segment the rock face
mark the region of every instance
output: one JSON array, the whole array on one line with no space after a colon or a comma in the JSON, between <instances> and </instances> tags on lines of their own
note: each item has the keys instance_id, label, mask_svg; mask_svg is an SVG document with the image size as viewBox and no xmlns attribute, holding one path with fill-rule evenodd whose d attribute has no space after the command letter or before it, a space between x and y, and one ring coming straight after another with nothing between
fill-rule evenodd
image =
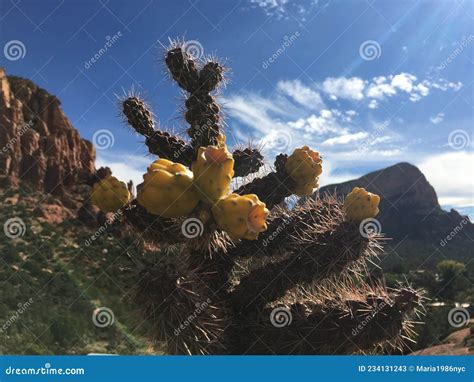
<instances>
[{"instance_id":1,"label":"rock face","mask_svg":"<svg viewBox=\"0 0 474 382\"><path fill-rule=\"evenodd\" d=\"M451 334L439 345L434 346L421 350L412 353L412 355L474 355L474 326L470 326L470 328L461 329Z\"/></svg>"},{"instance_id":2,"label":"rock face","mask_svg":"<svg viewBox=\"0 0 474 382\"><path fill-rule=\"evenodd\" d=\"M15 185L26 182L32 185L35 189L55 194L62 194L67 187L79 181L86 181L95 171L95 150L91 142L81 138L61 109L59 100L30 81L22 78L11 76L6 76L4 69L0 68L0 177L3 185Z\"/></svg>"},{"instance_id":3,"label":"rock face","mask_svg":"<svg viewBox=\"0 0 474 382\"><path fill-rule=\"evenodd\" d=\"M467 235L473 238L474 226L467 218L462 216L455 209L449 212L442 210L438 202L436 192L419 169L408 163L399 163L384 169L370 173L360 178L346 182L322 187L319 191L321 195L325 193L335 193L339 196L344 196L355 187L362 187L373 193L377 193L381 197L380 212L376 219L380 221L383 232L395 239L403 239L407 237L418 239L429 239L449 234L457 226L461 224L460 237Z\"/></svg>"}]
</instances>

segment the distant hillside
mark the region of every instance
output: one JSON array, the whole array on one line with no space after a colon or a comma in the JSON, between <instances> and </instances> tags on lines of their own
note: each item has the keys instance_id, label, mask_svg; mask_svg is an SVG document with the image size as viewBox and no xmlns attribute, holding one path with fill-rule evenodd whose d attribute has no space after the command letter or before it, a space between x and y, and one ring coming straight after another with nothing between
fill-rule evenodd
<instances>
[{"instance_id":1,"label":"distant hillside","mask_svg":"<svg viewBox=\"0 0 474 382\"><path fill-rule=\"evenodd\" d=\"M398 164L373 172L354 180L322 187L319 191L321 195L328 193L336 193L339 197L343 197L355 187L362 187L381 196L380 213L376 218L381 224L382 230L388 237L393 238L392 249L396 248L398 258L404 258L406 267L412 265L417 266L426 261L425 266L432 266L445 258L453 258L468 263L474 256L474 224L466 217L461 215L455 210L445 211L440 207L436 193L423 174L417 167L408 163L398 163ZM388 264L392 264L397 259L392 256L388 256Z\"/></svg>"},{"instance_id":2,"label":"distant hillside","mask_svg":"<svg viewBox=\"0 0 474 382\"><path fill-rule=\"evenodd\" d=\"M88 202L91 183L111 173L109 169L95 170L95 149L91 142L83 139L62 111L59 100L27 79L8 75L0 67L0 202L2 235L0 235L0 279L1 289L0 310L0 354L76 354L99 353L141 354L149 352L149 344L145 338L146 327L131 297L140 265L134 261L144 258L144 251L135 238L120 230L116 233L105 221L105 216ZM147 256L154 256L154 251L148 251Z\"/></svg>"},{"instance_id":3,"label":"distant hillside","mask_svg":"<svg viewBox=\"0 0 474 382\"><path fill-rule=\"evenodd\" d=\"M0 235L0 280L2 297L0 301L0 354L78 354L101 353L138 354L149 353L149 345L145 335L147 329L131 297L131 288L136 282L136 270L131 258L143 258L143 252L129 236L117 237L96 227L91 227L72 217L75 211L68 209L57 197L30 190L10 190L0 189L0 208L2 212L1 224L8 234ZM77 194L89 191L78 187L74 189ZM112 312L113 318L107 316L107 312ZM97 239L90 239L95 234Z\"/></svg>"}]
</instances>

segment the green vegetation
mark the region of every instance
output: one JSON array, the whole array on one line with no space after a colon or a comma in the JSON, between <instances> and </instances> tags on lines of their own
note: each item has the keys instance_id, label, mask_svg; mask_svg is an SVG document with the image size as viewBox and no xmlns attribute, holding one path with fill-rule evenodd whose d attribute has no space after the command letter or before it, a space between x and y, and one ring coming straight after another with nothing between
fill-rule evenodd
<instances>
[{"instance_id":1,"label":"green vegetation","mask_svg":"<svg viewBox=\"0 0 474 382\"><path fill-rule=\"evenodd\" d=\"M460 329L450 325L448 319L448 312L457 304L472 303L474 300L474 289L472 286L474 282L474 276L472 272L468 270L464 263L453 260L443 260L433 267L426 269L420 269L423 262L422 258L413 256L412 261L417 264L415 270L410 271L400 264L395 265L390 267L386 267L385 278L387 284L390 288L396 286L398 280L406 278L414 287L422 288L426 291L426 295L429 299L423 319L424 324L419 332L416 340L416 344L412 346L412 350L416 350L435 345L439 343L451 333ZM396 251L404 256L413 255L404 253Z\"/></svg>"},{"instance_id":2,"label":"green vegetation","mask_svg":"<svg viewBox=\"0 0 474 382\"><path fill-rule=\"evenodd\" d=\"M1 335L0 354L78 354L97 353L140 354L147 353L148 345L144 337L146 326L134 310L134 305L127 300L130 296L130 287L134 285L136 274L132 268L133 264L127 255L142 256L130 237L117 238L103 232L88 248L85 243L93 231L77 220L69 220L55 226L38 220L33 211L38 202L44 201L46 195L15 195L12 191L3 195L0 205L2 210L2 226L12 217L20 218L25 228L23 237L10 238L2 232L0 244L2 260L0 264L0 282L2 293L0 304L0 329ZM102 328L94 325L92 318L94 310L99 307L107 307L113 311L114 324Z\"/></svg>"}]
</instances>

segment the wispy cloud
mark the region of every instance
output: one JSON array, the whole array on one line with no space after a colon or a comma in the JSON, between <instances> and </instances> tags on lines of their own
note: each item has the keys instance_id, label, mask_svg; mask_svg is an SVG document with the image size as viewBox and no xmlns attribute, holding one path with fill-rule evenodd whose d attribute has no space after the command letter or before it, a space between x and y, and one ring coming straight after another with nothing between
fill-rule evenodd
<instances>
[{"instance_id":1,"label":"wispy cloud","mask_svg":"<svg viewBox=\"0 0 474 382\"><path fill-rule=\"evenodd\" d=\"M333 100L337 100L339 98L355 100L360 100L364 98L364 92L365 84L363 80L357 77L353 77L349 78L341 77L336 78L330 77L323 81L322 86L322 90L328 94Z\"/></svg>"},{"instance_id":2,"label":"wispy cloud","mask_svg":"<svg viewBox=\"0 0 474 382\"><path fill-rule=\"evenodd\" d=\"M457 82L450 82L443 79L437 81L425 80L419 81L415 75L403 72L395 75L383 76L376 76L369 80L364 80L358 77L332 77L325 79L319 87L332 99L336 100L339 98L358 101L365 99L369 100L368 107L374 109L378 107L380 101L385 100L398 94L404 94L408 95L410 101L416 102L429 95L432 88L441 91L457 91L461 89L463 83Z\"/></svg>"},{"instance_id":3,"label":"wispy cloud","mask_svg":"<svg viewBox=\"0 0 474 382\"><path fill-rule=\"evenodd\" d=\"M357 77L329 77L318 83L306 84L299 80L283 80L278 82L273 92L265 95L250 93L228 96L226 104L229 115L246 127L253 139L265 144L268 153L275 154L280 150L290 151L295 147L302 144L311 144L317 147L322 146L336 152L341 160L350 160L364 152L364 160L376 160L376 156L384 158L401 156L405 152L398 136L381 121L367 121L357 112L349 108L352 101L360 112L379 108L381 102L386 102L396 95L408 95L409 100L414 102L429 95L432 88L441 91L458 91L462 84L441 80L435 81L419 80L415 75L403 72L395 75L373 77L367 80ZM343 146L356 143L361 146L353 152L342 151ZM438 115L435 122L444 116ZM341 105L340 99L347 101Z\"/></svg>"},{"instance_id":4,"label":"wispy cloud","mask_svg":"<svg viewBox=\"0 0 474 382\"><path fill-rule=\"evenodd\" d=\"M279 81L277 84L277 90L290 97L296 102L301 105L309 109L314 110L314 109L319 110L325 107L325 105L319 93L313 89L309 87L302 84L300 80L296 80L290 81Z\"/></svg>"},{"instance_id":5,"label":"wispy cloud","mask_svg":"<svg viewBox=\"0 0 474 382\"><path fill-rule=\"evenodd\" d=\"M443 122L445 115L445 114L441 112L430 118L430 121L431 123L436 125L441 123L442 122Z\"/></svg>"},{"instance_id":6,"label":"wispy cloud","mask_svg":"<svg viewBox=\"0 0 474 382\"><path fill-rule=\"evenodd\" d=\"M401 161L409 161L416 164L420 163L437 183L436 160L430 157L429 149L421 153L412 149L417 141L404 135L414 130L407 128L407 115L380 121L374 117L378 112L372 112L383 103L399 102L403 99L416 102L436 92L460 91L462 84L440 79L435 81L426 79L420 80L413 74L400 73L395 75L373 77L367 80L357 77L329 77L318 83L305 83L299 80L289 80L279 81L272 92L265 94L248 93L229 96L226 100L227 112L254 140L264 145L265 154L270 164L276 154L283 152L289 153L296 147L308 145L320 151L325 161L325 170L321 179L321 184L346 180L362 175L361 168L380 168ZM446 202L450 198L457 203L468 203L468 191L457 197L453 187L440 186L442 201ZM442 112L429 119L435 124L442 122L445 116ZM441 158L448 160L454 166L452 157ZM438 182L445 181L446 172ZM458 176L462 178L468 178L463 174Z\"/></svg>"},{"instance_id":7,"label":"wispy cloud","mask_svg":"<svg viewBox=\"0 0 474 382\"><path fill-rule=\"evenodd\" d=\"M350 143L351 143L362 140L368 137L370 135L366 132L356 132L358 133L347 134L336 137L330 138L321 143L322 146L327 146L344 145Z\"/></svg>"}]
</instances>

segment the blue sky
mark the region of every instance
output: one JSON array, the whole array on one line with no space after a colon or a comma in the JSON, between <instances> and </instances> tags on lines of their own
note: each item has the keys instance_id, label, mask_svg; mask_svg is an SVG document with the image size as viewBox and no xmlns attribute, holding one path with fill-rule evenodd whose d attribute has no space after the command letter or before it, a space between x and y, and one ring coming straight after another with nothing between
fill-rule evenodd
<instances>
[{"instance_id":1,"label":"blue sky","mask_svg":"<svg viewBox=\"0 0 474 382\"><path fill-rule=\"evenodd\" d=\"M263 143L270 163L276 153L307 144L320 151L324 159L323 185L350 179L401 161L407 161L419 166L436 189L442 205L471 213L474 205L473 109L474 105L473 69L474 59L474 2L466 0L425 1L375 0L360 1L222 0L129 1L51 0L0 0L0 40L3 50L0 63L9 73L29 78L59 98L68 117L84 137L91 140L98 131L109 130L114 143L97 152L99 165L109 164L118 177L139 180L152 158L147 155L141 139L125 128L119 117L117 98L132 88L146 98L163 127L182 133L187 127L180 110L184 99L177 86L168 79L162 60L164 46L168 44L168 38L185 37L202 57L215 54L231 67L228 85L220 94L228 124L227 136L231 145L249 142ZM99 53L108 41L107 51Z\"/></svg>"}]
</instances>

